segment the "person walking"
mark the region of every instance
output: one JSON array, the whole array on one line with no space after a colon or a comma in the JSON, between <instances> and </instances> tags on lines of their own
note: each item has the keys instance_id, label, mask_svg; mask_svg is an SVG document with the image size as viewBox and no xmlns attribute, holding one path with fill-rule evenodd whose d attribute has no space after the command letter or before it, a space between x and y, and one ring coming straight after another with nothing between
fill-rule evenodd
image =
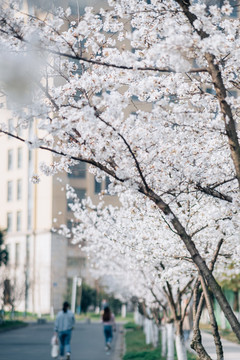
<instances>
[{"instance_id":1,"label":"person walking","mask_svg":"<svg viewBox=\"0 0 240 360\"><path fill-rule=\"evenodd\" d=\"M54 330L57 335L58 335L60 346L60 360L63 360L65 352L66 350L66 360L70 360L71 352L70 342L71 340L71 335L75 320L73 312L69 310L69 304L68 302L64 302L62 311L59 311L56 318Z\"/></svg>"},{"instance_id":2,"label":"person walking","mask_svg":"<svg viewBox=\"0 0 240 360\"><path fill-rule=\"evenodd\" d=\"M106 349L107 351L111 349L111 344L113 336L113 331L116 331L116 327L115 318L113 313L111 313L110 308L107 306L106 306L103 311L102 319L103 327L104 332Z\"/></svg>"}]
</instances>

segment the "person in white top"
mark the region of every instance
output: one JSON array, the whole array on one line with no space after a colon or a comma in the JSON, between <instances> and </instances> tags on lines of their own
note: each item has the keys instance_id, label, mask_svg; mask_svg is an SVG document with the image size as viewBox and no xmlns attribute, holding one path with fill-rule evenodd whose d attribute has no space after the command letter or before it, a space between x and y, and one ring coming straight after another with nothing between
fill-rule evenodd
<instances>
[{"instance_id":1,"label":"person in white top","mask_svg":"<svg viewBox=\"0 0 240 360\"><path fill-rule=\"evenodd\" d=\"M109 307L107 305L104 309L102 317L103 328L104 332L106 348L106 350L110 350L113 336L113 329L115 332L116 328L115 318L114 316L111 312Z\"/></svg>"},{"instance_id":2,"label":"person in white top","mask_svg":"<svg viewBox=\"0 0 240 360\"><path fill-rule=\"evenodd\" d=\"M63 360L65 349L67 358L65 359L70 360L71 350L70 344L71 338L71 334L75 321L74 314L69 310L69 306L68 302L64 302L63 305L63 309L58 313L56 318L54 330L57 335L58 335L60 346L60 360Z\"/></svg>"}]
</instances>

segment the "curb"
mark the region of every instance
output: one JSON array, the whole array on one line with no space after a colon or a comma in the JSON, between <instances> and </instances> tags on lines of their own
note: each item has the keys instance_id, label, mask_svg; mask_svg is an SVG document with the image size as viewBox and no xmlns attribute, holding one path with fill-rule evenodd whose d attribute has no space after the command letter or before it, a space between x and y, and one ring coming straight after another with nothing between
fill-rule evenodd
<instances>
[{"instance_id":1,"label":"curb","mask_svg":"<svg viewBox=\"0 0 240 360\"><path fill-rule=\"evenodd\" d=\"M124 337L125 332L122 324L119 324L118 329L118 333L116 342L115 346L115 350L113 355L112 360L122 360L122 358L125 352L125 335Z\"/></svg>"}]
</instances>

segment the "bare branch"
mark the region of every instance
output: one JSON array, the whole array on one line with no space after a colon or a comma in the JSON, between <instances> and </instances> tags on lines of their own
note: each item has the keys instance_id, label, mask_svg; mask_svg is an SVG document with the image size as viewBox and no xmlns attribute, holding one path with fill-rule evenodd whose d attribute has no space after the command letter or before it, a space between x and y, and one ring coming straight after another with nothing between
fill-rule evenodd
<instances>
[{"instance_id":1,"label":"bare branch","mask_svg":"<svg viewBox=\"0 0 240 360\"><path fill-rule=\"evenodd\" d=\"M213 188L207 186L205 187L201 186L199 182L198 184L196 184L195 188L200 191L206 194L219 199L226 201L231 203L233 201L232 197L229 196L221 193Z\"/></svg>"},{"instance_id":2,"label":"bare branch","mask_svg":"<svg viewBox=\"0 0 240 360\"><path fill-rule=\"evenodd\" d=\"M117 133L117 134L123 141L130 153L134 161L139 174L142 181L146 190L150 188L149 187L144 176L139 163L136 156L133 151L130 145L122 134L111 124L107 121L102 118L99 113L95 106L94 108L96 117L97 117L105 124Z\"/></svg>"},{"instance_id":3,"label":"bare branch","mask_svg":"<svg viewBox=\"0 0 240 360\"><path fill-rule=\"evenodd\" d=\"M211 189L215 189L215 188L223 185L233 181L237 179L235 175L234 177L231 178L223 181L212 186L211 185Z\"/></svg>"},{"instance_id":4,"label":"bare branch","mask_svg":"<svg viewBox=\"0 0 240 360\"><path fill-rule=\"evenodd\" d=\"M202 226L202 227L198 229L190 235L192 236L190 237L194 237L195 235L208 227L208 225L204 225L206 226Z\"/></svg>"}]
</instances>

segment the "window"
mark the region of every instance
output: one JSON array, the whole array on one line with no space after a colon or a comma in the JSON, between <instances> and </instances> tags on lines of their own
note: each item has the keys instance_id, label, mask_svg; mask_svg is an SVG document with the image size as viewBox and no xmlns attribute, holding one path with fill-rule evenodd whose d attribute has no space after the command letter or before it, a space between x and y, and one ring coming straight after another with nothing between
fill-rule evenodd
<instances>
[{"instance_id":1,"label":"window","mask_svg":"<svg viewBox=\"0 0 240 360\"><path fill-rule=\"evenodd\" d=\"M74 225L74 221L72 220L67 220L67 228L71 231Z\"/></svg>"},{"instance_id":2,"label":"window","mask_svg":"<svg viewBox=\"0 0 240 360\"><path fill-rule=\"evenodd\" d=\"M107 176L106 175L105 182L105 190L109 191L108 190L108 186L109 186L111 182L109 177Z\"/></svg>"},{"instance_id":3,"label":"window","mask_svg":"<svg viewBox=\"0 0 240 360\"><path fill-rule=\"evenodd\" d=\"M134 95L133 94L131 99L133 100L131 101L138 102L139 100L138 96Z\"/></svg>"},{"instance_id":4,"label":"window","mask_svg":"<svg viewBox=\"0 0 240 360\"><path fill-rule=\"evenodd\" d=\"M30 230L31 230L32 224L32 210L29 206L27 218L27 229Z\"/></svg>"},{"instance_id":5,"label":"window","mask_svg":"<svg viewBox=\"0 0 240 360\"><path fill-rule=\"evenodd\" d=\"M8 181L7 186L7 201L12 201L13 199L13 181Z\"/></svg>"},{"instance_id":6,"label":"window","mask_svg":"<svg viewBox=\"0 0 240 360\"><path fill-rule=\"evenodd\" d=\"M17 200L21 200L22 198L22 181L23 180L19 179L17 181Z\"/></svg>"},{"instance_id":7,"label":"window","mask_svg":"<svg viewBox=\"0 0 240 360\"><path fill-rule=\"evenodd\" d=\"M108 191L108 187L111 182L109 177L107 176L106 175L105 181L104 183L100 182L98 182L95 178L94 187L94 192L95 194L99 194L101 192L102 188L102 183L103 185L103 189L104 189Z\"/></svg>"},{"instance_id":8,"label":"window","mask_svg":"<svg viewBox=\"0 0 240 360\"><path fill-rule=\"evenodd\" d=\"M78 188L74 188L75 192L77 196L80 201L86 197L86 190L84 189ZM71 198L69 199L67 199L67 210L70 211L71 211L70 207L68 206L73 203L73 199Z\"/></svg>"},{"instance_id":9,"label":"window","mask_svg":"<svg viewBox=\"0 0 240 360\"><path fill-rule=\"evenodd\" d=\"M238 0L229 0L229 3L232 8L232 14L231 12L230 17L235 18L239 17L238 16L238 9L239 3L238 5ZM224 2L224 0L214 0L210 1L207 1L207 10L209 10L209 6L214 5L215 5L219 8L221 8L223 6ZM199 2L199 0L194 0L191 2L195 3Z\"/></svg>"},{"instance_id":10,"label":"window","mask_svg":"<svg viewBox=\"0 0 240 360\"><path fill-rule=\"evenodd\" d=\"M8 151L8 170L12 170L13 168L13 150L11 149L9 150Z\"/></svg>"},{"instance_id":11,"label":"window","mask_svg":"<svg viewBox=\"0 0 240 360\"><path fill-rule=\"evenodd\" d=\"M18 148L17 151L17 165L18 169L22 168L22 148Z\"/></svg>"},{"instance_id":12,"label":"window","mask_svg":"<svg viewBox=\"0 0 240 360\"><path fill-rule=\"evenodd\" d=\"M28 159L30 163L32 160L32 150L29 150L28 155Z\"/></svg>"},{"instance_id":13,"label":"window","mask_svg":"<svg viewBox=\"0 0 240 360\"><path fill-rule=\"evenodd\" d=\"M233 9L233 10L230 16L234 18L237 18L238 16L238 9L239 5L237 0L229 0L229 3Z\"/></svg>"},{"instance_id":14,"label":"window","mask_svg":"<svg viewBox=\"0 0 240 360\"><path fill-rule=\"evenodd\" d=\"M94 192L95 194L99 194L101 191L101 183L99 182L95 179L94 186Z\"/></svg>"},{"instance_id":15,"label":"window","mask_svg":"<svg viewBox=\"0 0 240 360\"><path fill-rule=\"evenodd\" d=\"M81 200L85 198L86 194L86 189L74 188L76 189L74 189L77 196L79 200Z\"/></svg>"},{"instance_id":16,"label":"window","mask_svg":"<svg viewBox=\"0 0 240 360\"><path fill-rule=\"evenodd\" d=\"M68 173L68 177L71 178L85 178L86 176L86 163L82 162L79 162L77 165L73 166L70 168L71 172L72 173Z\"/></svg>"},{"instance_id":17,"label":"window","mask_svg":"<svg viewBox=\"0 0 240 360\"><path fill-rule=\"evenodd\" d=\"M13 133L14 129L14 123L13 119L8 119L8 131L9 133ZM9 135L8 134L8 139L12 139L13 138Z\"/></svg>"},{"instance_id":18,"label":"window","mask_svg":"<svg viewBox=\"0 0 240 360\"><path fill-rule=\"evenodd\" d=\"M216 92L214 88L213 87L211 88L207 87L206 89L206 93L211 94L215 96L216 94Z\"/></svg>"},{"instance_id":19,"label":"window","mask_svg":"<svg viewBox=\"0 0 240 360\"><path fill-rule=\"evenodd\" d=\"M7 213L7 231L10 232L12 231L13 222L12 221L12 213Z\"/></svg>"},{"instance_id":20,"label":"window","mask_svg":"<svg viewBox=\"0 0 240 360\"><path fill-rule=\"evenodd\" d=\"M21 230L21 224L22 226L21 222L22 218L22 214L21 211L17 211L17 219L16 230L19 231Z\"/></svg>"},{"instance_id":21,"label":"window","mask_svg":"<svg viewBox=\"0 0 240 360\"><path fill-rule=\"evenodd\" d=\"M17 243L15 245L15 265L18 266L20 261L20 245L21 244Z\"/></svg>"},{"instance_id":22,"label":"window","mask_svg":"<svg viewBox=\"0 0 240 360\"><path fill-rule=\"evenodd\" d=\"M68 257L67 260L67 267L71 267L75 268L74 267L79 269L80 271L80 269L85 267L86 265L86 259L83 257Z\"/></svg>"}]
</instances>

